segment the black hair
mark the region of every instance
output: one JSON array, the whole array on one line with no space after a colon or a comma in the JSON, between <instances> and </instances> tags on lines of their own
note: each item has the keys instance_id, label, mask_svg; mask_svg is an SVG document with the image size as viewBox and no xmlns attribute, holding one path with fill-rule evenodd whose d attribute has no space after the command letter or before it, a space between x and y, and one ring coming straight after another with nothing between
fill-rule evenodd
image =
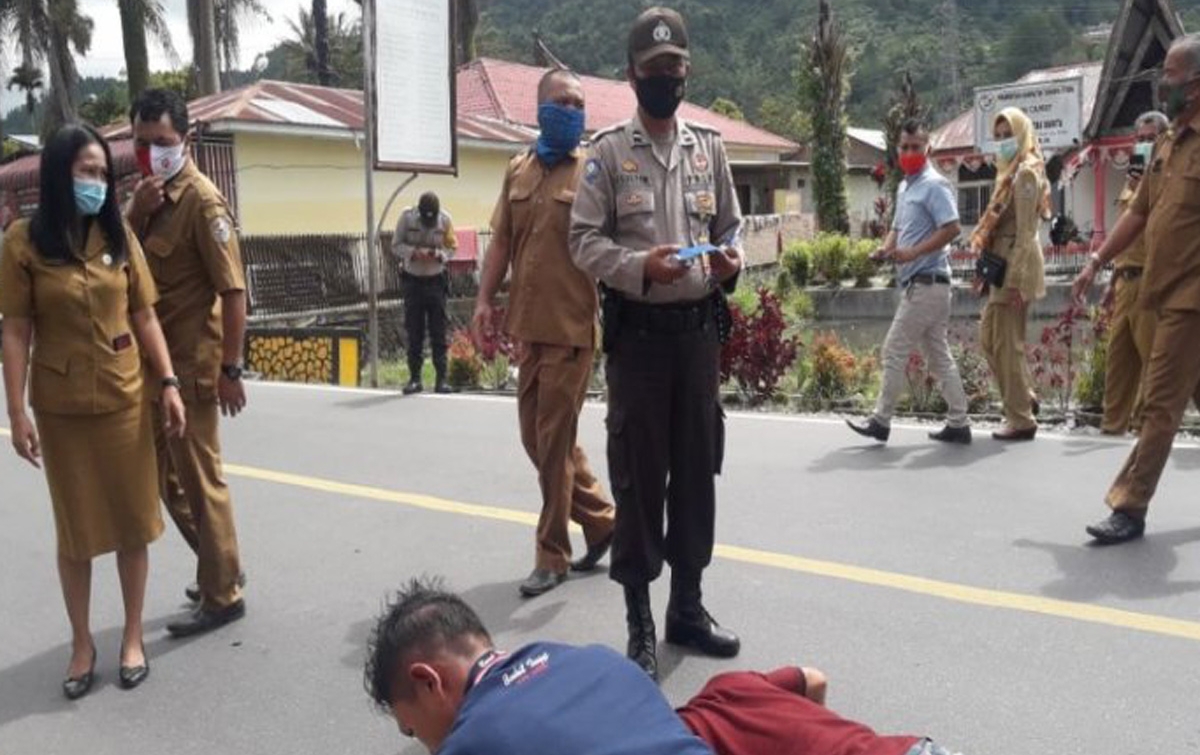
<instances>
[{"instance_id":1,"label":"black hair","mask_svg":"<svg viewBox=\"0 0 1200 755\"><path fill-rule=\"evenodd\" d=\"M112 156L106 141L92 127L82 124L69 124L62 127L50 138L41 154L39 202L30 224L30 238L39 254L47 261L64 264L80 259L86 239L85 221L97 223L107 239L111 255L116 262L126 260L128 253L125 228L118 204ZM94 219L84 218L77 209L75 197L73 166L81 150L91 144L98 144L103 151L107 170L107 194L103 205Z\"/></svg>"},{"instance_id":2,"label":"black hair","mask_svg":"<svg viewBox=\"0 0 1200 755\"><path fill-rule=\"evenodd\" d=\"M434 192L430 191L422 194L419 199L418 204L418 211L424 215L432 215L440 212L440 200Z\"/></svg>"},{"instance_id":3,"label":"black hair","mask_svg":"<svg viewBox=\"0 0 1200 755\"><path fill-rule=\"evenodd\" d=\"M182 136L186 136L189 129L189 118L186 101L177 91L152 87L143 91L133 103L130 110L130 124L139 119L143 122L158 122L164 114L168 115L174 130Z\"/></svg>"},{"instance_id":4,"label":"black hair","mask_svg":"<svg viewBox=\"0 0 1200 755\"><path fill-rule=\"evenodd\" d=\"M429 658L441 652L466 655L478 641L490 645L491 639L478 614L458 596L446 590L440 578L411 579L385 608L368 640L368 649L364 672L364 683L368 693L379 708L388 711L395 700L410 700L414 691L406 678L398 673L402 665L410 658Z\"/></svg>"},{"instance_id":5,"label":"black hair","mask_svg":"<svg viewBox=\"0 0 1200 755\"><path fill-rule=\"evenodd\" d=\"M929 135L928 127L922 120L915 118L908 118L903 123L901 127L902 132L911 136Z\"/></svg>"},{"instance_id":6,"label":"black hair","mask_svg":"<svg viewBox=\"0 0 1200 755\"><path fill-rule=\"evenodd\" d=\"M545 102L547 97L547 92L552 81L560 76L577 82L581 81L577 73L567 68L560 68L556 67L551 69L544 73L539 82L537 89L537 101L540 105Z\"/></svg>"}]
</instances>

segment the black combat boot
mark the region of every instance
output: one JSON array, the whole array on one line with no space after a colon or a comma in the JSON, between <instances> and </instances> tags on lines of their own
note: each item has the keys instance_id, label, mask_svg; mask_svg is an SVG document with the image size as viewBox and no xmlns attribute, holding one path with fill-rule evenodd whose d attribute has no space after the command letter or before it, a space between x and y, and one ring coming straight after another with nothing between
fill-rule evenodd
<instances>
[{"instance_id":1,"label":"black combat boot","mask_svg":"<svg viewBox=\"0 0 1200 755\"><path fill-rule=\"evenodd\" d=\"M657 683L658 675L656 652L657 640L648 584L633 586L625 586L624 590L627 613L628 640L627 656L636 663Z\"/></svg>"},{"instance_id":2,"label":"black combat boot","mask_svg":"<svg viewBox=\"0 0 1200 755\"><path fill-rule=\"evenodd\" d=\"M740 640L736 634L719 626L702 604L699 574L689 574L672 569L671 594L666 616L666 631L665 638L668 643L689 647L709 656L728 658L736 656L740 650Z\"/></svg>"}]
</instances>

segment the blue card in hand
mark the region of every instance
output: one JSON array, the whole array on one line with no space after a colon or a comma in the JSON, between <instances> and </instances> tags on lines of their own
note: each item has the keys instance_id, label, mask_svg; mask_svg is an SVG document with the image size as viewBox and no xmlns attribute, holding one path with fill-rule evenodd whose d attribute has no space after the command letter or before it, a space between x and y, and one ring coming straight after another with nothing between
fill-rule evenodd
<instances>
[{"instance_id":1,"label":"blue card in hand","mask_svg":"<svg viewBox=\"0 0 1200 755\"><path fill-rule=\"evenodd\" d=\"M682 262L687 262L712 253L719 251L718 247L708 244L702 244L681 249L676 255L676 259Z\"/></svg>"}]
</instances>

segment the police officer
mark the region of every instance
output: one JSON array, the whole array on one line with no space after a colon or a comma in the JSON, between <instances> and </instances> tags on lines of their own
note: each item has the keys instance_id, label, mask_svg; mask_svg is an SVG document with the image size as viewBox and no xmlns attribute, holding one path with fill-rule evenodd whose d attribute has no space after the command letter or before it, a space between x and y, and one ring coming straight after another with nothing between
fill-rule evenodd
<instances>
[{"instance_id":1,"label":"police officer","mask_svg":"<svg viewBox=\"0 0 1200 755\"><path fill-rule=\"evenodd\" d=\"M1153 340L1155 312L1137 305L1147 253L1144 237L1140 237L1115 259L1113 278L1104 296L1106 309L1111 307L1111 312L1105 369L1104 408L1101 430L1107 435L1123 435L1131 426L1136 430L1140 425L1141 403L1141 377L1144 366L1149 360ZM1135 160L1131 160L1127 184L1119 199L1120 210L1125 211L1132 202L1145 170L1151 164L1154 141L1169 128L1169 121L1163 113L1152 111L1138 118L1136 129Z\"/></svg>"},{"instance_id":2,"label":"police officer","mask_svg":"<svg viewBox=\"0 0 1200 755\"><path fill-rule=\"evenodd\" d=\"M741 646L738 636L716 624L701 602L701 575L712 559L715 514L715 475L721 471L725 423L719 400L719 329L729 316L719 286L732 287L743 263L739 242L741 218L724 144L716 131L676 118L690 72L688 38L683 18L673 10L654 6L638 16L629 34L627 77L638 98L635 118L596 134L573 209L570 242L574 262L604 284L604 335L609 393L608 434L609 469L617 510L610 576L625 587L630 657L656 678L656 635L648 584L660 575L664 559L671 565L671 595L666 618L665 640L720 657L736 656ZM677 258L680 247L709 243L720 249L687 263Z\"/></svg>"},{"instance_id":3,"label":"police officer","mask_svg":"<svg viewBox=\"0 0 1200 755\"><path fill-rule=\"evenodd\" d=\"M131 110L135 147L145 177L138 183L127 217L142 243L160 294L157 310L182 387L187 414L187 434L180 440L157 436L161 495L180 532L198 556L197 584L187 595L199 603L191 615L166 627L173 636L187 636L209 631L241 618L245 611L237 540L230 494L222 471L218 433L218 412L235 417L247 405L242 376L242 353L246 322L244 273L234 224L226 200L189 158L186 147L188 116L185 101L174 91L151 88L138 97Z\"/></svg>"},{"instance_id":4,"label":"police officer","mask_svg":"<svg viewBox=\"0 0 1200 755\"><path fill-rule=\"evenodd\" d=\"M1163 471L1189 399L1200 400L1200 286L1200 130L1200 35L1190 35L1174 40L1165 59L1158 92L1165 114L1172 120L1171 129L1157 141L1151 163L1133 201L1112 232L1075 281L1074 292L1078 299L1087 292L1098 270L1133 243L1144 230L1148 255L1141 281L1140 306L1155 308L1157 316L1153 344L1144 376L1142 424L1136 445L1107 493L1106 502L1113 512L1105 519L1085 529L1100 544L1122 543L1143 536L1148 507Z\"/></svg>"},{"instance_id":5,"label":"police officer","mask_svg":"<svg viewBox=\"0 0 1200 755\"><path fill-rule=\"evenodd\" d=\"M446 264L458 247L449 213L441 211L438 196L432 192L426 192L420 197L417 207L411 207L403 211L393 238L393 250L401 259L407 339L407 360L411 378L402 391L407 396L422 391L423 349L427 324L436 378L436 393L450 393L447 377L446 303L448 286Z\"/></svg>"}]
</instances>

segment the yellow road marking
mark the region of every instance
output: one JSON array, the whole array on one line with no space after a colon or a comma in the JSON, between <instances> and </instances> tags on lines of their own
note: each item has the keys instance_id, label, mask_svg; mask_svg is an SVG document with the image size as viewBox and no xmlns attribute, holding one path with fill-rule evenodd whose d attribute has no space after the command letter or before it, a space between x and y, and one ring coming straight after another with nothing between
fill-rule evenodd
<instances>
[{"instance_id":1,"label":"yellow road marking","mask_svg":"<svg viewBox=\"0 0 1200 755\"><path fill-rule=\"evenodd\" d=\"M1047 616L1171 637L1200 641L1200 623L1096 605L983 588L846 564L736 546L717 544L713 555L725 560L901 591L961 603ZM498 507L466 503L430 496L227 463L224 471L233 476L331 494L403 505L430 511L536 527L538 516L534 513ZM0 428L0 435L10 435L8 429Z\"/></svg>"}]
</instances>

